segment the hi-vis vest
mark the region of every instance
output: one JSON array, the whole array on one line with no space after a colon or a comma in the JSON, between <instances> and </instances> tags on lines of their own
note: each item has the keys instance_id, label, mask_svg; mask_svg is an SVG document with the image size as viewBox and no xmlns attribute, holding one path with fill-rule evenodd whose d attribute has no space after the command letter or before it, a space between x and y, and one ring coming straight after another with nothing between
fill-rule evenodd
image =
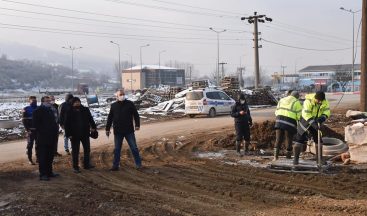
<instances>
[{"instance_id":1,"label":"hi-vis vest","mask_svg":"<svg viewBox=\"0 0 367 216\"><path fill-rule=\"evenodd\" d=\"M289 97L282 98L278 103L277 108L275 112L276 117L277 116L279 115L288 117L293 119L297 121L299 120L301 116L302 106L298 99L292 96L287 96Z\"/></svg>"},{"instance_id":2,"label":"hi-vis vest","mask_svg":"<svg viewBox=\"0 0 367 216\"><path fill-rule=\"evenodd\" d=\"M328 119L330 116L330 110L329 103L326 99L321 102L323 103L319 104L318 105L315 101L315 95L314 93L312 94L308 94L305 96L305 100L303 104L302 117L300 121L299 127L297 129L299 134L303 134L309 127L317 118L322 116L323 115L327 117Z\"/></svg>"},{"instance_id":3,"label":"hi-vis vest","mask_svg":"<svg viewBox=\"0 0 367 216\"><path fill-rule=\"evenodd\" d=\"M297 120L298 122L301 116L302 106L299 100L293 96L288 96L284 98L283 98L279 101L275 112L276 118L275 128L278 129L284 129L289 131L293 133L295 133L297 129Z\"/></svg>"}]
</instances>

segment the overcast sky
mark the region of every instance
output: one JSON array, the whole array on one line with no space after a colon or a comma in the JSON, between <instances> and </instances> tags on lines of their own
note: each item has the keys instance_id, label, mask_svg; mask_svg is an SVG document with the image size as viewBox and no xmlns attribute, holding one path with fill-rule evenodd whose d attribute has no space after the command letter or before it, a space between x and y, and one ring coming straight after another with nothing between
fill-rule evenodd
<instances>
[{"instance_id":1,"label":"overcast sky","mask_svg":"<svg viewBox=\"0 0 367 216\"><path fill-rule=\"evenodd\" d=\"M84 48L77 51L79 56L92 55L113 60L117 59L117 48L108 41L113 40L121 45L121 57L125 60L131 59L125 53L131 54L135 63L140 63L139 56L140 46L149 43L149 47L143 48L143 64L158 64L158 54L162 49L167 51L161 54L161 62L172 60L194 63L196 69L202 74L212 73L216 68L217 50L216 33L210 31L209 27L219 30L228 30L220 35L220 61L228 63L226 67L227 71L235 71L240 64L246 67L246 74L253 74L253 25L240 20L240 16L247 16L256 11L260 14L265 14L274 20L270 23L259 23L259 30L263 39L273 42L301 48L327 50L352 48L352 14L338 9L342 6L347 9L359 10L362 4L360 0L224 0L189 0L183 1L173 0L28 0L0 0L0 41L5 42L16 42L62 53L68 53L59 47L67 45L80 46ZM265 41L261 41L260 58L260 66L269 73L279 71L282 65L286 66L285 71L289 73L308 65L351 63L352 55L352 49L328 52L303 50L285 47L273 44ZM357 32L361 17L360 11L355 17L355 31ZM360 53L358 52L356 62L360 63Z\"/></svg>"}]
</instances>

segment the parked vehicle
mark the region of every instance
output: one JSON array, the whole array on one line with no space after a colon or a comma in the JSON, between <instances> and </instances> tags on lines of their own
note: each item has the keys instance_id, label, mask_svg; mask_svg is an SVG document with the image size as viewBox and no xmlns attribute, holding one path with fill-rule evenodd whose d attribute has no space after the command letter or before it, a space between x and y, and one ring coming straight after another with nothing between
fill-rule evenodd
<instances>
[{"instance_id":1,"label":"parked vehicle","mask_svg":"<svg viewBox=\"0 0 367 216\"><path fill-rule=\"evenodd\" d=\"M220 114L230 114L231 110L231 107L235 104L235 100L231 98L224 92L220 90L208 88L197 90L192 90L186 93L185 102L185 112L191 119L197 115L207 115L210 117L214 117Z\"/></svg>"}]
</instances>

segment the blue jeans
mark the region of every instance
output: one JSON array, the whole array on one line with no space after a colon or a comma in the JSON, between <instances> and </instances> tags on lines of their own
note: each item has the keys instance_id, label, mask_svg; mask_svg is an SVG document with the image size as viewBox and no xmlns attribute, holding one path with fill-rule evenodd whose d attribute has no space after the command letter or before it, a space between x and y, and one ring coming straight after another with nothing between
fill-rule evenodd
<instances>
[{"instance_id":1,"label":"blue jeans","mask_svg":"<svg viewBox=\"0 0 367 216\"><path fill-rule=\"evenodd\" d=\"M69 142L68 144L69 139L65 136L65 131L64 134L64 148L65 150L69 150Z\"/></svg>"},{"instance_id":2,"label":"blue jeans","mask_svg":"<svg viewBox=\"0 0 367 216\"><path fill-rule=\"evenodd\" d=\"M123 135L125 134L115 134L114 137L114 145L115 143L114 153L113 166L114 168L118 168L120 164L121 151L122 147L123 140L124 138L126 139L131 151L135 161L136 167L140 168L141 166L141 160L137 146L136 142L135 135L134 133Z\"/></svg>"}]
</instances>

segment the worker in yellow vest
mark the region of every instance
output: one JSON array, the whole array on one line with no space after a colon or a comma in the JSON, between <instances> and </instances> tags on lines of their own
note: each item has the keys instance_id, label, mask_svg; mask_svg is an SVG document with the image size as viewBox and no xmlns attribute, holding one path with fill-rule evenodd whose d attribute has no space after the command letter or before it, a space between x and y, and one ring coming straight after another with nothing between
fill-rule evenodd
<instances>
[{"instance_id":1,"label":"worker in yellow vest","mask_svg":"<svg viewBox=\"0 0 367 216\"><path fill-rule=\"evenodd\" d=\"M302 149L303 145L306 145L307 139L307 132L311 134L316 145L318 142L318 133L319 127L322 123L326 121L326 119L330 117L330 111L329 102L326 100L325 93L321 91L311 94L307 94L304 101L303 106L301 118L297 128L297 134L295 140L293 149L294 151L294 159L293 164L298 166L299 162L299 156ZM320 153L322 154L322 148Z\"/></svg>"},{"instance_id":2,"label":"worker in yellow vest","mask_svg":"<svg viewBox=\"0 0 367 216\"><path fill-rule=\"evenodd\" d=\"M297 133L297 124L301 116L302 106L299 100L299 91L291 91L289 96L283 98L279 101L275 112L276 118L275 126L276 134L276 138L274 150L274 161L278 159L281 145L285 140L287 151L286 158L291 159L292 153L292 144L294 135Z\"/></svg>"}]
</instances>

